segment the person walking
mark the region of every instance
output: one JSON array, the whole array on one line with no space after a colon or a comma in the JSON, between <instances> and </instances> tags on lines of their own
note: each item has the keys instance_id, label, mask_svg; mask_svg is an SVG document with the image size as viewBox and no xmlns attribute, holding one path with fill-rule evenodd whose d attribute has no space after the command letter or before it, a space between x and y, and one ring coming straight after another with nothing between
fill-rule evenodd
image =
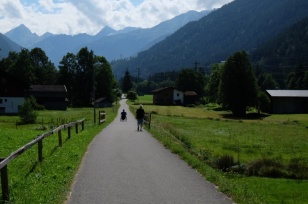
<instances>
[{"instance_id":1,"label":"person walking","mask_svg":"<svg viewBox=\"0 0 308 204\"><path fill-rule=\"evenodd\" d=\"M141 103L140 105L136 112L137 126L137 131L142 131L142 128L144 117L145 112Z\"/></svg>"}]
</instances>

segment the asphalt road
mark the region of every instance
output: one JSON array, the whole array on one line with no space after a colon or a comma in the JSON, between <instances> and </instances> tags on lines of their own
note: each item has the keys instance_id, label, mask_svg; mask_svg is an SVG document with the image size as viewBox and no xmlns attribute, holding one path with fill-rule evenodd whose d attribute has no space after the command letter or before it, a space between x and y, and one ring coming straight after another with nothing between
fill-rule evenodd
<instances>
[{"instance_id":1,"label":"asphalt road","mask_svg":"<svg viewBox=\"0 0 308 204\"><path fill-rule=\"evenodd\" d=\"M129 110L127 105L123 99L120 103L121 107L117 118L98 135L95 138L90 145L77 174L68 199L66 204L170 204L229 204L233 201L225 195L217 191L214 185L204 179L200 174L190 167L176 155L166 149L154 138L146 131L138 132L136 119ZM126 122L120 122L120 113L124 108L128 113Z\"/></svg>"}]
</instances>

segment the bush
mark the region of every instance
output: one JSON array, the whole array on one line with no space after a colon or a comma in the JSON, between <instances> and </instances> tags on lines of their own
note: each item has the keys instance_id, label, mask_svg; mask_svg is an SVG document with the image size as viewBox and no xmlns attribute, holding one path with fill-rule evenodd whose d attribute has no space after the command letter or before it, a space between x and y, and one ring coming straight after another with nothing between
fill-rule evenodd
<instances>
[{"instance_id":1,"label":"bush","mask_svg":"<svg viewBox=\"0 0 308 204\"><path fill-rule=\"evenodd\" d=\"M20 108L18 113L20 117L22 125L23 124L34 124L36 121L38 114L34 111L33 102L33 98L29 97L31 98L27 98L24 103Z\"/></svg>"},{"instance_id":2,"label":"bush","mask_svg":"<svg viewBox=\"0 0 308 204\"><path fill-rule=\"evenodd\" d=\"M261 111L267 113L270 111L270 103L271 103L269 98L265 93L261 91L261 92L258 93L258 97L259 107L258 106L259 111Z\"/></svg>"},{"instance_id":3,"label":"bush","mask_svg":"<svg viewBox=\"0 0 308 204\"><path fill-rule=\"evenodd\" d=\"M270 159L265 158L256 161L250 164L247 170L248 175L250 176L254 176L267 177L276 178L289 177L288 174L288 172L284 170L284 165L277 161Z\"/></svg>"},{"instance_id":4,"label":"bush","mask_svg":"<svg viewBox=\"0 0 308 204\"><path fill-rule=\"evenodd\" d=\"M127 97L126 95L127 99L132 100L136 100L137 98L137 93L134 91L128 91L127 93Z\"/></svg>"},{"instance_id":5,"label":"bush","mask_svg":"<svg viewBox=\"0 0 308 204\"><path fill-rule=\"evenodd\" d=\"M233 156L229 155L224 155L222 156L217 159L216 159L215 163L217 168L225 172L229 170L229 168L230 168L235 165L235 164Z\"/></svg>"}]
</instances>

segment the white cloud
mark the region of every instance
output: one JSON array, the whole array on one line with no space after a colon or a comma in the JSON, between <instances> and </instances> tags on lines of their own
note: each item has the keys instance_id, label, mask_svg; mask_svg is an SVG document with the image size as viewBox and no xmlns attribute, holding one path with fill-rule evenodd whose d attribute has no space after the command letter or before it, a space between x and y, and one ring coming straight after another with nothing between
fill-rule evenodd
<instances>
[{"instance_id":1,"label":"white cloud","mask_svg":"<svg viewBox=\"0 0 308 204\"><path fill-rule=\"evenodd\" d=\"M167 20L190 10L196 10L198 11L220 7L233 0L154 0L145 0L136 6L129 0L56 0L45 0L31 1L31 3L23 4L18 0L1 0L0 5L0 32L4 33L21 24L25 25L34 32L41 35L47 32L58 34L62 33L67 34L73 34L84 33L95 34L105 26L109 26L115 29L121 29L128 26L135 27L152 27L163 21Z\"/></svg>"}]
</instances>

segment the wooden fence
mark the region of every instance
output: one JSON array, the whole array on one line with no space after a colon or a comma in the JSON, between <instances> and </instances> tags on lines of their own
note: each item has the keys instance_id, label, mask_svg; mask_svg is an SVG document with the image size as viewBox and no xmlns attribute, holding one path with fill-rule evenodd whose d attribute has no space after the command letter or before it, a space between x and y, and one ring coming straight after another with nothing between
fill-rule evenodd
<instances>
[{"instance_id":1,"label":"wooden fence","mask_svg":"<svg viewBox=\"0 0 308 204\"><path fill-rule=\"evenodd\" d=\"M62 125L51 131L47 133L40 135L32 141L12 153L6 158L0 158L1 181L2 191L2 197L4 201L9 201L9 193L8 178L7 167L8 163L16 158L30 148L36 144L38 144L38 159L40 163L43 159L42 149L43 147L43 139L44 139L56 133L58 133L58 143L61 148L62 146L62 129L66 129L67 127L68 133L68 138L72 137L71 136L71 127L75 126L75 130L77 135L79 130L78 125L81 124L82 126L82 130L84 130L84 119L82 119L75 122L67 123L69 124Z\"/></svg>"},{"instance_id":2,"label":"wooden fence","mask_svg":"<svg viewBox=\"0 0 308 204\"><path fill-rule=\"evenodd\" d=\"M99 124L104 123L106 119L105 120L106 115L105 111L99 111Z\"/></svg>"},{"instance_id":3,"label":"wooden fence","mask_svg":"<svg viewBox=\"0 0 308 204\"><path fill-rule=\"evenodd\" d=\"M152 118L151 113L145 113L144 118L144 123L147 124L149 129L151 128L151 116Z\"/></svg>"}]
</instances>

